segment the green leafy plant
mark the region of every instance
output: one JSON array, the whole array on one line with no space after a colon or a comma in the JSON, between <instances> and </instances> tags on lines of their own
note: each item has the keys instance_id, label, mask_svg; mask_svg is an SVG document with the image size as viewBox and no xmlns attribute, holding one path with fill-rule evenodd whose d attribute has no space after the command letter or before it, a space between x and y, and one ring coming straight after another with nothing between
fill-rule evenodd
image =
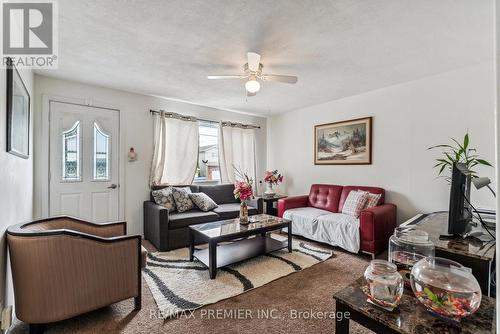
<instances>
[{"instance_id":1,"label":"green leafy plant","mask_svg":"<svg viewBox=\"0 0 500 334\"><path fill-rule=\"evenodd\" d=\"M436 163L432 168L439 168L438 177L445 177L449 182L451 177L442 175L445 170L451 171L453 164L457 162L464 163L467 169L471 171L472 177L477 177L477 173L474 168L479 165L488 166L492 167L492 165L487 161L481 158L476 154L477 150L469 147L470 140L468 132L466 133L462 143L455 139L451 138L453 145L446 144L442 144L429 147L428 150L437 149L442 149L443 157L436 159Z\"/></svg>"}]
</instances>

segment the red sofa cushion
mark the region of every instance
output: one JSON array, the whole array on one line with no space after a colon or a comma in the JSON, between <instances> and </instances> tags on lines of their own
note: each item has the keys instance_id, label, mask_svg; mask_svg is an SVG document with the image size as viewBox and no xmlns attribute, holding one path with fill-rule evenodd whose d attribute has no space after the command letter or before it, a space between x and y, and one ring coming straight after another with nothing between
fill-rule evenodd
<instances>
[{"instance_id":1,"label":"red sofa cushion","mask_svg":"<svg viewBox=\"0 0 500 334\"><path fill-rule=\"evenodd\" d=\"M330 211L330 212L337 213L339 212L339 199L340 199L343 187L337 185L313 184L311 187L308 199L308 206Z\"/></svg>"},{"instance_id":2,"label":"red sofa cushion","mask_svg":"<svg viewBox=\"0 0 500 334\"><path fill-rule=\"evenodd\" d=\"M376 204L379 205L384 204L385 198L385 190L382 188L377 187L355 186L344 186L340 197L338 208L338 212L342 212L342 209L345 201L350 191L355 190L360 190L369 192L375 194L380 194L382 195L378 203Z\"/></svg>"}]
</instances>

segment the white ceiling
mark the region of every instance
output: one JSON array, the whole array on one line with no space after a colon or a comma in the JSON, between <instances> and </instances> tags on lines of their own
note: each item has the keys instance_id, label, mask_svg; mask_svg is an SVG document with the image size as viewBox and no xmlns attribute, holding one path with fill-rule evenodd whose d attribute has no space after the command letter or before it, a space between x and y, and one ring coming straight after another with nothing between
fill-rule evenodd
<instances>
[{"instance_id":1,"label":"white ceiling","mask_svg":"<svg viewBox=\"0 0 500 334\"><path fill-rule=\"evenodd\" d=\"M36 71L40 74L192 102L198 104L265 115L287 111L344 97L493 59L494 19L494 0L335 0L226 0L113 1L91 0L59 0L59 70ZM242 80L210 81L205 78L209 74L241 74L247 50L261 53L265 73L299 75L298 85L265 82L257 96L247 98Z\"/></svg>"}]
</instances>

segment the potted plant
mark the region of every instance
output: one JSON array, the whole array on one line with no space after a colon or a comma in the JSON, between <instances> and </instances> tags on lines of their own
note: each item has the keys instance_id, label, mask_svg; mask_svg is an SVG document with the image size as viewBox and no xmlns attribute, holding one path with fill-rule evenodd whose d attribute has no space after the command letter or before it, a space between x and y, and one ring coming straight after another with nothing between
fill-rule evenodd
<instances>
[{"instance_id":1,"label":"potted plant","mask_svg":"<svg viewBox=\"0 0 500 334\"><path fill-rule=\"evenodd\" d=\"M279 170L274 170L272 171L266 171L265 174L264 180L266 184L266 190L264 194L264 195L268 196L272 196L276 194L276 193L274 189L274 185L277 185L283 181L283 176L277 171Z\"/></svg>"},{"instance_id":2,"label":"potted plant","mask_svg":"<svg viewBox=\"0 0 500 334\"><path fill-rule=\"evenodd\" d=\"M429 147L428 150L437 149L442 149L443 157L436 159L436 163L432 168L439 168L438 177L444 177L450 183L450 175L446 176L442 175L444 171L449 171L451 172L453 164L459 162L465 164L467 169L471 172L471 177L477 177L477 173L474 168L479 165L488 166L492 167L492 165L487 161L481 158L476 154L477 150L469 147L470 139L468 133L466 133L461 144L457 139L450 138L454 144L442 144Z\"/></svg>"}]
</instances>

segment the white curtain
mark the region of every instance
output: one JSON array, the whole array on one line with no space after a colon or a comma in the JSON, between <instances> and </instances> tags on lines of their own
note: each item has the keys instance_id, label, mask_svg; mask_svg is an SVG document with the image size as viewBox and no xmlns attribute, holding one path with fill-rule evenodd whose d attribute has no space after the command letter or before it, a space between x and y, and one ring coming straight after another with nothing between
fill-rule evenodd
<instances>
[{"instance_id":1,"label":"white curtain","mask_svg":"<svg viewBox=\"0 0 500 334\"><path fill-rule=\"evenodd\" d=\"M236 126L232 126L221 123L219 135L219 159L222 183L234 183L236 179L234 170L234 166L254 180L253 188L256 192L256 170L255 147L255 129L244 128Z\"/></svg>"},{"instance_id":2,"label":"white curtain","mask_svg":"<svg viewBox=\"0 0 500 334\"><path fill-rule=\"evenodd\" d=\"M186 120L175 117L167 116L163 113L154 115L154 148L150 179L150 185L187 185L192 183L197 167L199 138L198 140L198 124L195 119Z\"/></svg>"}]
</instances>

